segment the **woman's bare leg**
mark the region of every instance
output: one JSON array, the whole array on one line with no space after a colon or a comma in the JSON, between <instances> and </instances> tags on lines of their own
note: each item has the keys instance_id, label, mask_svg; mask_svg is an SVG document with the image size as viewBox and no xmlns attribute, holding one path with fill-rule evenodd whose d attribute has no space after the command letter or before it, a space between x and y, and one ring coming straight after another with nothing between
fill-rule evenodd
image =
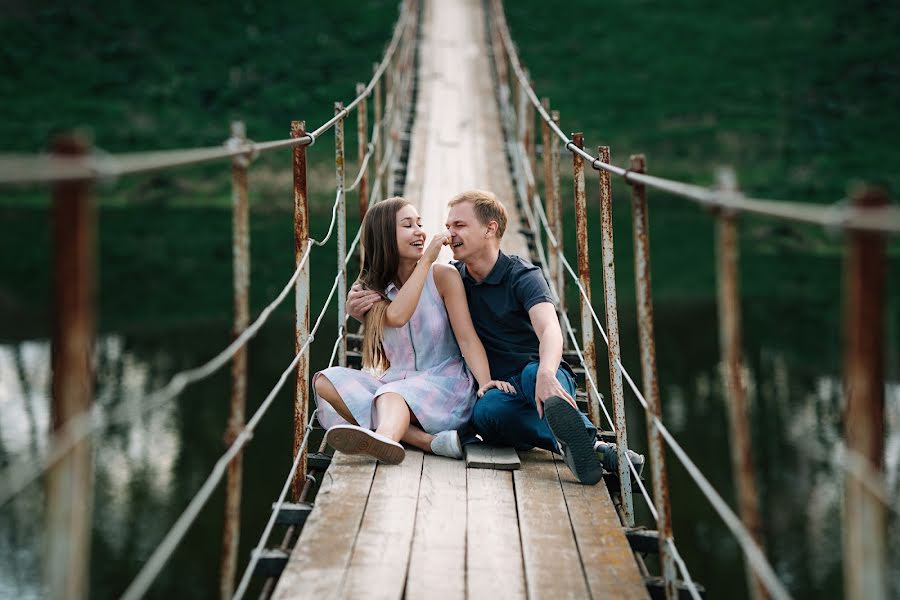
<instances>
[{"instance_id":1,"label":"woman's bare leg","mask_svg":"<svg viewBox=\"0 0 900 600\"><path fill-rule=\"evenodd\" d=\"M375 398L375 405L378 416L378 425L376 432L395 441L400 441L408 432L411 420L411 413L407 404L403 397L393 392L387 392Z\"/></svg>"},{"instance_id":2,"label":"woman's bare leg","mask_svg":"<svg viewBox=\"0 0 900 600\"><path fill-rule=\"evenodd\" d=\"M324 400L343 418L351 424L358 425L351 412L332 383L323 375L319 374L315 377L314 386L317 394Z\"/></svg>"},{"instance_id":3,"label":"woman's bare leg","mask_svg":"<svg viewBox=\"0 0 900 600\"><path fill-rule=\"evenodd\" d=\"M405 435L403 436L402 441L415 447L427 452L431 453L431 443L435 436L432 435L426 432L419 426L415 424L410 424Z\"/></svg>"}]
</instances>

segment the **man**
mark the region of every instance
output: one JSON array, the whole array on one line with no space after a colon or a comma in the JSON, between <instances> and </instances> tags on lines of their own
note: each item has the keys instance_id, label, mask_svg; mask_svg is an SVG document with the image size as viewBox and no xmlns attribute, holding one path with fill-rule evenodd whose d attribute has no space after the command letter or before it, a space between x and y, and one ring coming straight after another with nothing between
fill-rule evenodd
<instances>
[{"instance_id":1,"label":"man","mask_svg":"<svg viewBox=\"0 0 900 600\"><path fill-rule=\"evenodd\" d=\"M491 192L477 190L460 193L450 201L447 223L455 264L463 281L474 326L485 348L493 379L510 381L517 393L512 394L493 388L476 402L472 420L475 429L486 443L523 449L538 447L562 454L568 467L582 483L594 484L602 478L600 451L608 468L615 469L615 449L596 441L596 429L578 409L575 400L575 380L570 367L562 359L563 337L548 285L539 268L518 257L505 255L500 249L500 242L507 225L507 211ZM346 305L352 317L361 318L376 299L372 292L352 288ZM643 457L632 453L634 460L643 463Z\"/></svg>"}]
</instances>

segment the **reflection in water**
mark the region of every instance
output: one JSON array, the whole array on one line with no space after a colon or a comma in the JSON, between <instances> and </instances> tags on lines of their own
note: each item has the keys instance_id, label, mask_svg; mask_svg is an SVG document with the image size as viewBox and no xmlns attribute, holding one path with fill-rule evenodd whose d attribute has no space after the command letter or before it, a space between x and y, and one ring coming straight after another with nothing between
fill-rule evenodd
<instances>
[{"instance_id":1,"label":"reflection in water","mask_svg":"<svg viewBox=\"0 0 900 600\"><path fill-rule=\"evenodd\" d=\"M831 463L834 445L841 439L842 396L836 353L810 359L799 337L792 334L759 341L748 335L743 369L752 413L752 437L769 556L778 573L797 599L835 596L841 585L841 534L842 472ZM132 424L115 426L96 438L91 597L106 598L121 594L205 479L223 450L222 436L227 418L229 387L227 369L211 380L193 386L175 402L140 417ZM722 392L714 312L705 307L701 310L658 311L658 330L673 333L657 340L664 421L728 503L734 505L725 408ZM174 372L203 362L227 343L227 327L195 327L155 334L103 336L97 344L97 404L102 411L164 385ZM699 490L670 454L668 463L676 540L693 575L708 587L710 597L744 597L743 559L736 544ZM34 341L0 347L0 461L43 452L48 424L49 344ZM291 434L290 392L284 392L260 427L246 454L239 571L244 566L290 465ZM0 597L39 598L41 594L42 487L35 484L0 511ZM150 595L176 598L211 597L217 587L223 497L215 495L162 574ZM294 352L289 323L264 329L250 347L248 414L269 389ZM892 379L886 395L886 474L894 502L899 496L897 473L900 468L900 383ZM646 447L643 415L628 398L630 444L642 452ZM891 576L897 586L900 575L899 520L893 517L890 548ZM325 367L330 341L313 347L311 371ZM624 362L635 375L639 370L635 347L625 348ZM677 336L679 325L689 323L703 335ZM625 326L622 340L637 339ZM623 314L622 323L635 322Z\"/></svg>"}]
</instances>

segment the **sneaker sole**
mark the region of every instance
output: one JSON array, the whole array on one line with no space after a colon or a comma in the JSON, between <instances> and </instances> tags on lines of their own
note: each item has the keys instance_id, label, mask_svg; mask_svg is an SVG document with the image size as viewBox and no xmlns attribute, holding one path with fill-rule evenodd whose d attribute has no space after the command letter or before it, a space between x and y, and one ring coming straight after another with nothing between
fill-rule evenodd
<instances>
[{"instance_id":1,"label":"sneaker sole","mask_svg":"<svg viewBox=\"0 0 900 600\"><path fill-rule=\"evenodd\" d=\"M544 413L551 431L560 443L565 445L564 456L566 464L581 483L591 485L596 484L602 477L602 466L590 440L585 431L585 425L578 411L561 398L557 397L550 397L544 404Z\"/></svg>"},{"instance_id":2,"label":"sneaker sole","mask_svg":"<svg viewBox=\"0 0 900 600\"><path fill-rule=\"evenodd\" d=\"M368 430L353 428L347 428L338 426L328 431L327 436L327 443L337 450L346 454L355 455L368 455L386 464L395 465L401 463L405 457L405 451L402 446L380 439Z\"/></svg>"}]
</instances>

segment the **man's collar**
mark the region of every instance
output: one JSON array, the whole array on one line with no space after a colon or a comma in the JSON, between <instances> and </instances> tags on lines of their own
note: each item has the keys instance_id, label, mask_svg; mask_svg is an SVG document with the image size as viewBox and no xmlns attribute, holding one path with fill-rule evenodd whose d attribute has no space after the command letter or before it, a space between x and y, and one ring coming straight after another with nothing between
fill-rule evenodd
<instances>
[{"instance_id":1,"label":"man's collar","mask_svg":"<svg viewBox=\"0 0 900 600\"><path fill-rule=\"evenodd\" d=\"M501 251L499 251L498 257L492 269L481 283L486 283L494 285L499 284L502 280L506 272L511 259ZM462 274L463 278L468 278L472 281L478 283L469 273L467 265L463 262L462 269Z\"/></svg>"}]
</instances>

